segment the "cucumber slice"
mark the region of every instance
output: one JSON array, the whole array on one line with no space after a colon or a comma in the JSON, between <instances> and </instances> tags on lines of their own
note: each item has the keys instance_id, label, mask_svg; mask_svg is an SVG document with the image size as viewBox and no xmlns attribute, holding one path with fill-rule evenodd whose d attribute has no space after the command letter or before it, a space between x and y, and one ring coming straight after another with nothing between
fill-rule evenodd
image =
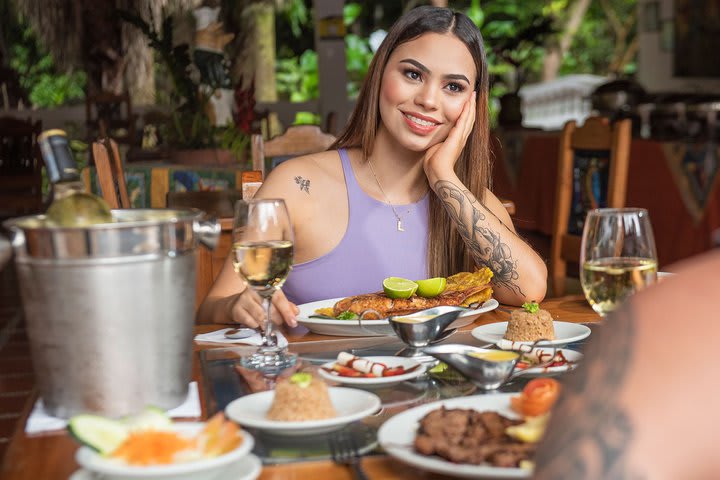
<instances>
[{"instance_id":1,"label":"cucumber slice","mask_svg":"<svg viewBox=\"0 0 720 480\"><path fill-rule=\"evenodd\" d=\"M162 408L150 406L145 408L141 413L129 416L123 419L123 423L132 431L153 429L151 430L166 430L171 428L172 424L172 420Z\"/></svg>"},{"instance_id":2,"label":"cucumber slice","mask_svg":"<svg viewBox=\"0 0 720 480\"><path fill-rule=\"evenodd\" d=\"M81 443L95 450L104 455L113 451L129 436L129 430L127 426L119 421L95 415L87 414L80 414L71 418L68 423L68 429L71 435Z\"/></svg>"}]
</instances>

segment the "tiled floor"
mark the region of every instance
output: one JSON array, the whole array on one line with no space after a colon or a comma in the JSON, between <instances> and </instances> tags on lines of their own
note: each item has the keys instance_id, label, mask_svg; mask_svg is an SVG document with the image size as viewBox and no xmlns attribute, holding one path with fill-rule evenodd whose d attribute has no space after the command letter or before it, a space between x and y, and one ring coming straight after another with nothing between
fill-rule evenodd
<instances>
[{"instance_id":1,"label":"tiled floor","mask_svg":"<svg viewBox=\"0 0 720 480\"><path fill-rule=\"evenodd\" d=\"M9 440L16 428L20 427L18 420L31 394L34 382L29 346L22 317L19 295L14 267L11 262L0 270L0 465L4 456Z\"/></svg>"}]
</instances>

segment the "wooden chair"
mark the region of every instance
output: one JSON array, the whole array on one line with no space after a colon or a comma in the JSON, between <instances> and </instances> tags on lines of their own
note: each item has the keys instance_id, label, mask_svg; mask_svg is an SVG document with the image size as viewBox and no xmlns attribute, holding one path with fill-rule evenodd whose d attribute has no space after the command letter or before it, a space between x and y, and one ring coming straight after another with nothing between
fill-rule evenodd
<instances>
[{"instance_id":1,"label":"wooden chair","mask_svg":"<svg viewBox=\"0 0 720 480\"><path fill-rule=\"evenodd\" d=\"M135 137L136 119L133 113L131 100L128 93L118 95L108 92L101 92L87 95L85 103L86 119L86 126L89 139L112 137L116 142L132 146L135 145Z\"/></svg>"},{"instance_id":2,"label":"wooden chair","mask_svg":"<svg viewBox=\"0 0 720 480\"><path fill-rule=\"evenodd\" d=\"M264 175L281 162L290 158L306 154L320 152L326 150L337 139L332 135L324 132L316 125L298 125L289 127L284 133L264 142L261 135L253 135L252 141L253 149L253 169L261 171ZM272 157L272 161L268 166L266 160Z\"/></svg>"},{"instance_id":3,"label":"wooden chair","mask_svg":"<svg viewBox=\"0 0 720 480\"><path fill-rule=\"evenodd\" d=\"M37 140L42 128L41 121L24 120L12 117L2 117L0 121L0 216L7 217L40 213L43 209L42 186L42 172L43 164Z\"/></svg>"},{"instance_id":4,"label":"wooden chair","mask_svg":"<svg viewBox=\"0 0 720 480\"><path fill-rule=\"evenodd\" d=\"M607 118L597 117L589 117L582 127L577 127L575 121L566 122L562 132L559 147L558 170L550 261L550 267L553 295L560 296L565 295L565 284L568 262L579 263L582 227L587 210L594 208L607 207L619 208L625 205L631 135L631 119L626 119L611 124ZM575 186L585 186L584 181L574 181L574 175L589 175L588 171L583 171L583 165L590 165L590 168L600 168L596 178L602 180L607 173L607 188L605 198L591 198L590 203L577 201L583 199L582 193ZM601 196L606 192L600 191Z\"/></svg>"},{"instance_id":5,"label":"wooden chair","mask_svg":"<svg viewBox=\"0 0 720 480\"><path fill-rule=\"evenodd\" d=\"M241 174L242 181L241 190L195 191L168 192L166 198L168 208L196 208L205 212L208 216L217 218L221 226L221 234L216 248L211 251L202 246L198 249L196 279L196 309L203 301L221 270L232 246L232 228L235 203L242 198L246 198L252 189L246 188L246 183L256 190L258 185L262 183L262 177L260 171L246 171Z\"/></svg>"},{"instance_id":6,"label":"wooden chair","mask_svg":"<svg viewBox=\"0 0 720 480\"><path fill-rule=\"evenodd\" d=\"M111 209L124 208L131 208L125 180L124 169L117 144L113 139L105 138L101 140L93 142L92 149L98 179L103 197Z\"/></svg>"}]
</instances>

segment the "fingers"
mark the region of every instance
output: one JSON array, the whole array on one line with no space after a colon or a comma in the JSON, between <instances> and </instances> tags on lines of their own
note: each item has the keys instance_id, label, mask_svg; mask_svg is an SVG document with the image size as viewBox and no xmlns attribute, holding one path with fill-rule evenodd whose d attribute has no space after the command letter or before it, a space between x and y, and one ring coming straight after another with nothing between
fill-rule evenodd
<instances>
[{"instance_id":1,"label":"fingers","mask_svg":"<svg viewBox=\"0 0 720 480\"><path fill-rule=\"evenodd\" d=\"M457 157L465 146L467 139L474 125L476 108L476 92L473 92L464 105L463 109L454 126L451 130L445 142L455 146L456 151L454 153L455 157Z\"/></svg>"},{"instance_id":2,"label":"fingers","mask_svg":"<svg viewBox=\"0 0 720 480\"><path fill-rule=\"evenodd\" d=\"M258 328L260 325L260 320L264 320L265 316L265 312L262 306L260 297L252 290L248 288L238 295L231 308L231 318L234 322L243 324L251 328Z\"/></svg>"},{"instance_id":3,"label":"fingers","mask_svg":"<svg viewBox=\"0 0 720 480\"><path fill-rule=\"evenodd\" d=\"M477 92L473 91L469 99L465 110L464 108L463 114L467 113L464 119L463 132L463 143L464 145L473 128L475 120L476 115L477 103Z\"/></svg>"},{"instance_id":4,"label":"fingers","mask_svg":"<svg viewBox=\"0 0 720 480\"><path fill-rule=\"evenodd\" d=\"M287 324L288 326L293 327L297 326L296 316L299 312L298 306L290 302L280 289L272 298L273 307L276 311L276 315L273 315L273 321L279 324L283 322Z\"/></svg>"}]
</instances>

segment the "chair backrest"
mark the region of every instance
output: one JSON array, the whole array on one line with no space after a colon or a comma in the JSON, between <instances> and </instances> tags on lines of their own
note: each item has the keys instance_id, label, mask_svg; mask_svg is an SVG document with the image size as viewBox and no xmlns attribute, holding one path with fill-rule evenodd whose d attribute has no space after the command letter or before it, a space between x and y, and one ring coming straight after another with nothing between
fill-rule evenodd
<instances>
[{"instance_id":1,"label":"chair backrest","mask_svg":"<svg viewBox=\"0 0 720 480\"><path fill-rule=\"evenodd\" d=\"M320 152L326 150L336 139L333 135L323 132L317 125L299 125L289 127L284 133L264 142L260 135L254 135L252 140L253 148L253 169L262 171L264 175L276 165L289 158L307 154ZM270 166L265 165L265 158L272 158L274 162Z\"/></svg>"},{"instance_id":2,"label":"chair backrest","mask_svg":"<svg viewBox=\"0 0 720 480\"><path fill-rule=\"evenodd\" d=\"M42 132L41 121L24 120L12 117L1 117L0 122L0 213L3 217L39 213L43 209L42 194L42 172L43 164L37 140L38 135Z\"/></svg>"},{"instance_id":3,"label":"chair backrest","mask_svg":"<svg viewBox=\"0 0 720 480\"><path fill-rule=\"evenodd\" d=\"M188 191L168 192L166 195L166 203L168 208L196 208L203 211L210 217L225 218L232 218L234 215L234 206L237 200L242 198L240 190L213 190L211 191Z\"/></svg>"},{"instance_id":4,"label":"chair backrest","mask_svg":"<svg viewBox=\"0 0 720 480\"><path fill-rule=\"evenodd\" d=\"M125 180L124 169L117 144L113 139L105 138L100 140L93 142L92 149L98 179L103 197L108 204L112 209L121 208L131 208Z\"/></svg>"},{"instance_id":5,"label":"chair backrest","mask_svg":"<svg viewBox=\"0 0 720 480\"><path fill-rule=\"evenodd\" d=\"M621 120L611 124L607 118L593 116L588 118L582 127L578 127L575 121L570 121L565 124L560 139L551 250L550 255L550 266L553 294L561 297L565 292L565 281L568 262L579 262L582 227L587 211L594 208L606 207L619 208L625 206L626 191L631 137L631 119Z\"/></svg>"},{"instance_id":6,"label":"chair backrest","mask_svg":"<svg viewBox=\"0 0 720 480\"><path fill-rule=\"evenodd\" d=\"M119 143L131 145L135 145L135 118L133 114L131 100L128 93L118 95L108 92L100 92L87 95L85 104L86 116L86 127L88 131L88 138L103 138L109 135Z\"/></svg>"}]
</instances>

